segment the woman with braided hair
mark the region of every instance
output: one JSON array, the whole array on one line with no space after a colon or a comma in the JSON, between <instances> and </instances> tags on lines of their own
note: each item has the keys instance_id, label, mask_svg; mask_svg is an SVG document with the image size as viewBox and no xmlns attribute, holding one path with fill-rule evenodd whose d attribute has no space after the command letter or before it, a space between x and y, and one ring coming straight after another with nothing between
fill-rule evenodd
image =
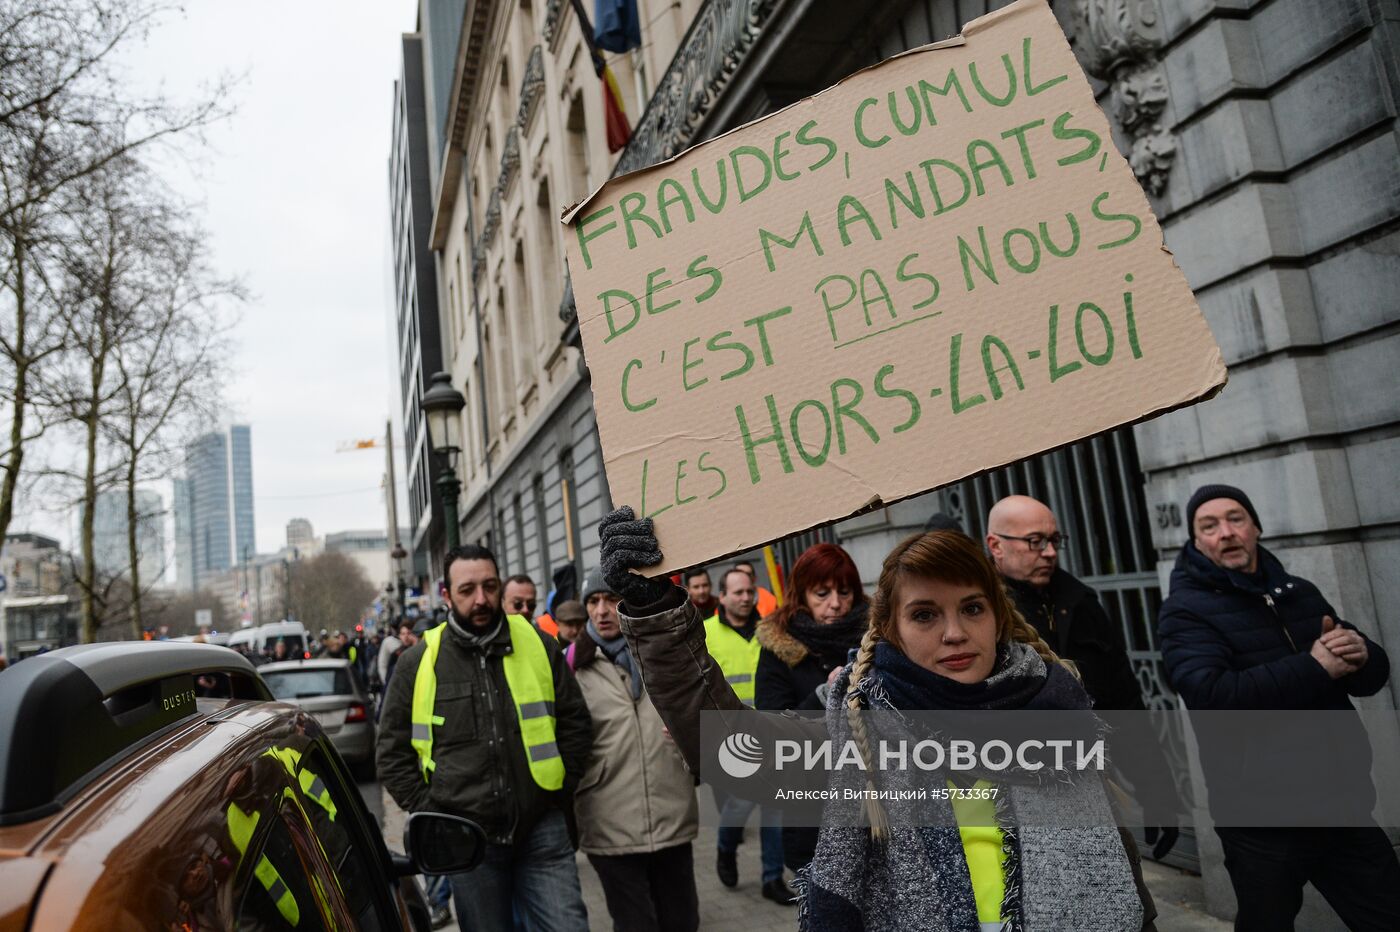
<instances>
[{"instance_id":1,"label":"woman with braided hair","mask_svg":"<svg viewBox=\"0 0 1400 932\"><path fill-rule=\"evenodd\" d=\"M1044 769L1016 773L1015 767L990 775L999 791L993 804L977 800L917 804L919 818L910 818L911 808L879 799L966 778L941 771L871 769L876 738L905 738L894 730L904 717L866 712L1009 710L1088 711L1091 703L1072 670L1063 664L1016 611L992 563L973 541L958 532L938 531L903 540L886 558L869 613L869 626L854 661L833 680L823 723L785 717L774 724L799 741L828 736L838 749L852 741L866 765L859 771L838 768L831 773L831 788L876 791L856 794L867 822L859 826L837 801L828 801L814 859L803 877L799 926L806 930L1071 930L1124 932L1151 928L1155 910L1143 884L1131 839L1115 828L1099 773ZM701 711L741 716L742 705L706 653L702 624L678 587L633 573L661 561L652 524L624 507L606 517L600 528L603 567L611 585L623 595L622 626L654 702L693 772L699 772ZM1068 807L1083 816L1068 828L1043 814Z\"/></svg>"}]
</instances>

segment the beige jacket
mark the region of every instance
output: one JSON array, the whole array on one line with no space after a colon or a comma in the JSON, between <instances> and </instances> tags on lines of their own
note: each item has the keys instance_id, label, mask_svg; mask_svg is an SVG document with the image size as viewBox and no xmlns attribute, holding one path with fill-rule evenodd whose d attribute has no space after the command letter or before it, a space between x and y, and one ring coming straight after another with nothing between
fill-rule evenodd
<instances>
[{"instance_id":1,"label":"beige jacket","mask_svg":"<svg viewBox=\"0 0 1400 932\"><path fill-rule=\"evenodd\" d=\"M568 655L594 724L593 748L574 798L581 850L591 855L621 855L653 852L692 841L698 832L698 812L694 781L644 689L636 703L632 699L629 673L609 660L585 632Z\"/></svg>"}]
</instances>

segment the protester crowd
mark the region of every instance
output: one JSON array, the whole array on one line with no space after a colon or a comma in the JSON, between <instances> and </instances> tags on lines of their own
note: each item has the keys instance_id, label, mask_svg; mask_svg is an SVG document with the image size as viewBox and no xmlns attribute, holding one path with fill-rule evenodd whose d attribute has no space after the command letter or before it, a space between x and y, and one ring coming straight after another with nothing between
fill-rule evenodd
<instances>
[{"instance_id":1,"label":"protester crowd","mask_svg":"<svg viewBox=\"0 0 1400 932\"><path fill-rule=\"evenodd\" d=\"M446 554L442 583L447 612L380 639L325 638L325 654L349 657L383 688L377 760L381 781L402 809L452 812L478 821L490 841L483 865L433 890L435 926L447 923L449 895L463 930L571 930L588 928L574 851L582 850L601 885L614 930L694 930L700 923L695 871L710 868L729 889L756 879L740 877L736 852L756 822L763 897L793 907L800 929L1152 929L1156 913L1133 838L1111 814L1119 788L1098 775L1057 773L1055 781L1006 779L1007 807L951 805L948 828L907 825L872 798L866 804L866 828L783 826L781 811L710 788L720 819L716 850L696 860L702 711L739 715L746 709L812 712L775 719L793 736L853 740L868 761L877 731L859 713L868 710L1144 710L1121 630L1091 588L1059 566L1065 538L1050 507L1029 497L1012 495L990 509L985 540L975 542L943 514L890 552L876 581L862 580L852 556L836 544L817 543L765 587L743 561L653 579L645 574L662 560L653 523L621 507L601 523L601 562L578 584L558 578L542 606L535 581L504 571L490 550L469 544ZM1167 679L1189 709L1325 709L1355 712L1350 698L1381 691L1390 673L1385 651L1338 615L1315 585L1290 573L1260 542L1260 515L1241 489L1213 484L1197 490L1187 505L1189 528L1158 623ZM1400 866L1383 830L1374 826L1336 829L1217 828L1239 905L1238 929L1291 929L1310 881L1352 929L1400 929ZM1155 734L1122 734L1112 738L1124 764L1110 775L1131 790L1171 771ZM1017 821L1051 793L1091 816L1091 827L1052 829ZM1179 823L1145 827L1154 858L1164 857L1179 837ZM1202 756L1207 784L1222 787L1235 773L1225 759ZM1367 774L1350 788L1368 807L1376 796Z\"/></svg>"}]
</instances>

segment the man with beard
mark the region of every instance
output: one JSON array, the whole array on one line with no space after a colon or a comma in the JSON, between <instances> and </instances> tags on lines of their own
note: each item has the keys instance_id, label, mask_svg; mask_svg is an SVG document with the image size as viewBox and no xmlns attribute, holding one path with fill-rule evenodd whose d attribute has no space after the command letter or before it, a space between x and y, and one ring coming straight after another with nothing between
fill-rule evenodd
<instances>
[{"instance_id":1,"label":"man with beard","mask_svg":"<svg viewBox=\"0 0 1400 932\"><path fill-rule=\"evenodd\" d=\"M377 758L380 780L404 811L440 811L472 819L485 830L489 844L483 863L472 873L453 876L456 911L462 929L509 930L518 916L527 930L582 930L588 927L566 815L572 808L572 792L586 766L593 741L589 711L556 641L519 615L507 616L501 608L502 585L493 553L470 544L448 552L443 569L450 609L446 623L425 632L420 642L402 654L389 684L380 725Z\"/></svg>"}]
</instances>

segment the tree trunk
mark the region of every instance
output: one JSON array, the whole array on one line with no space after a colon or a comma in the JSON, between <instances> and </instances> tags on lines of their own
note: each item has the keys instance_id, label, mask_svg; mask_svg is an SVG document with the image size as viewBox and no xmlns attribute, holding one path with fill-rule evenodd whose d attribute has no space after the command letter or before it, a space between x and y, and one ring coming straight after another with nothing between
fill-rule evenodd
<instances>
[{"instance_id":1,"label":"tree trunk","mask_svg":"<svg viewBox=\"0 0 1400 932\"><path fill-rule=\"evenodd\" d=\"M25 413L28 405L28 362L26 358L27 296L25 266L27 258L22 237L16 232L11 238L15 279L16 321L14 356L16 382L12 403L9 443L3 478L0 482L0 541L4 540L13 516L14 500L24 453L23 434Z\"/></svg>"},{"instance_id":2,"label":"tree trunk","mask_svg":"<svg viewBox=\"0 0 1400 932\"><path fill-rule=\"evenodd\" d=\"M131 589L130 614L133 638L139 641L143 636L142 602L139 547L138 538L138 522L136 490L136 451L130 448L128 457L126 483L127 487L126 503L127 521L127 539Z\"/></svg>"},{"instance_id":3,"label":"tree trunk","mask_svg":"<svg viewBox=\"0 0 1400 932\"><path fill-rule=\"evenodd\" d=\"M82 562L81 577L81 605L82 643L93 643L96 639L98 624L95 608L96 569L94 559L94 518L96 494L96 471L98 423L96 397L98 390L94 387L92 403L86 417L86 461L80 541ZM99 367L95 363L93 369L96 375ZM100 384L99 378L95 375L95 381Z\"/></svg>"}]
</instances>

